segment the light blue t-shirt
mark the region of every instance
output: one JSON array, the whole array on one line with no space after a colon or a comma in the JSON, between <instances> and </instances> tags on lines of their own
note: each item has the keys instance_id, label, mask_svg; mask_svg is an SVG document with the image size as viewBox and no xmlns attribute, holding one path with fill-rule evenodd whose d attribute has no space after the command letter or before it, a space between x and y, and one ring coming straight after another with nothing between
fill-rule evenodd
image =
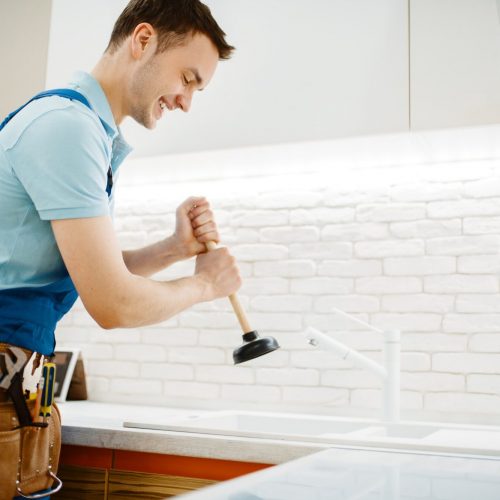
<instances>
[{"instance_id":1,"label":"light blue t-shirt","mask_svg":"<svg viewBox=\"0 0 500 500\"><path fill-rule=\"evenodd\" d=\"M115 187L109 200L106 191L108 169L111 164L115 185L118 168L131 149L124 140L115 122L107 99L100 85L90 74L78 72L67 88L71 88L83 94L91 104L93 111L81 103L57 96L46 97L32 102L18 113L0 133L0 290L30 286L44 286L64 277L66 271L50 225L50 220L94 217L112 214Z\"/></svg>"}]
</instances>

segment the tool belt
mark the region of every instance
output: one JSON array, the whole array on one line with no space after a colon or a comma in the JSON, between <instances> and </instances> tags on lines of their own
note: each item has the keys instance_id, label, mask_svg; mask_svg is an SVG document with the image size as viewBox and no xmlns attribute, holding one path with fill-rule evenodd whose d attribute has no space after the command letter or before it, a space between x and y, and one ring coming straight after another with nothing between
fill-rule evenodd
<instances>
[{"instance_id":1,"label":"tool belt","mask_svg":"<svg viewBox=\"0 0 500 500\"><path fill-rule=\"evenodd\" d=\"M57 406L53 403L50 417L40 422L36 415L33 420L30 415L34 410L36 403L35 399L24 399L24 395L21 391L18 396L13 394L11 385L8 389L0 387L0 500L11 500L16 496L34 499L43 498L59 490L62 484L56 476L59 459L61 443L61 429L60 414ZM12 361L11 352L19 353L21 358L31 359L32 352L26 349L14 348L6 344L0 344L0 358L3 358L2 369L3 376L1 380L5 382L7 376L16 380L12 375L23 374L22 370L11 370L20 364L19 359ZM19 411L20 404L24 407L25 413ZM39 491L52 489L46 493L37 494ZM26 415L30 416L29 421L26 420ZM13 404L16 397L18 402ZM8 364L6 369L6 360Z\"/></svg>"}]
</instances>

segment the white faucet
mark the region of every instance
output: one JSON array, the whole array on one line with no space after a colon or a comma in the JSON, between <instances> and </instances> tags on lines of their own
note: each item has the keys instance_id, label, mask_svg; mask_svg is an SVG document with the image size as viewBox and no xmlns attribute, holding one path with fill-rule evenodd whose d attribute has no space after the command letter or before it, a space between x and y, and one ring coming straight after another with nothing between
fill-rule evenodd
<instances>
[{"instance_id":1,"label":"white faucet","mask_svg":"<svg viewBox=\"0 0 500 500\"><path fill-rule=\"evenodd\" d=\"M364 355L312 327L308 327L305 332L301 332L310 345L337 353L343 359L350 360L355 364L372 372L380 377L383 382L383 402L382 417L383 421L391 423L399 421L400 413L400 330L386 331L375 327L334 307L334 312L362 325L371 330L378 332L384 336L384 362L383 366Z\"/></svg>"}]
</instances>

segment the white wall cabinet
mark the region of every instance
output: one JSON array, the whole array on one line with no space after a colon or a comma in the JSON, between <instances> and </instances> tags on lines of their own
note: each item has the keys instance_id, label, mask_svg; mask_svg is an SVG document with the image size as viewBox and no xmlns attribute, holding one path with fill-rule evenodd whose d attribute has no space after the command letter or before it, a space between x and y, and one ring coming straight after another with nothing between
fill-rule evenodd
<instances>
[{"instance_id":1,"label":"white wall cabinet","mask_svg":"<svg viewBox=\"0 0 500 500\"><path fill-rule=\"evenodd\" d=\"M500 27L497 0L410 0L410 66L411 70L410 87L410 121L412 130L500 123Z\"/></svg>"}]
</instances>

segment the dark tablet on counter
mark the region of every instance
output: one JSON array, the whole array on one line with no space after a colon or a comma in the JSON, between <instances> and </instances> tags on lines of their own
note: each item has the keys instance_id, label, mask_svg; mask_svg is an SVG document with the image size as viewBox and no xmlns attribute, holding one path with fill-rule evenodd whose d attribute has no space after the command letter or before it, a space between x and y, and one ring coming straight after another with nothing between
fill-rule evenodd
<instances>
[{"instance_id":1,"label":"dark tablet on counter","mask_svg":"<svg viewBox=\"0 0 500 500\"><path fill-rule=\"evenodd\" d=\"M65 402L69 388L76 364L80 353L80 349L63 348L60 350L56 350L54 361L56 365L56 377L54 391L54 397L56 402Z\"/></svg>"}]
</instances>

